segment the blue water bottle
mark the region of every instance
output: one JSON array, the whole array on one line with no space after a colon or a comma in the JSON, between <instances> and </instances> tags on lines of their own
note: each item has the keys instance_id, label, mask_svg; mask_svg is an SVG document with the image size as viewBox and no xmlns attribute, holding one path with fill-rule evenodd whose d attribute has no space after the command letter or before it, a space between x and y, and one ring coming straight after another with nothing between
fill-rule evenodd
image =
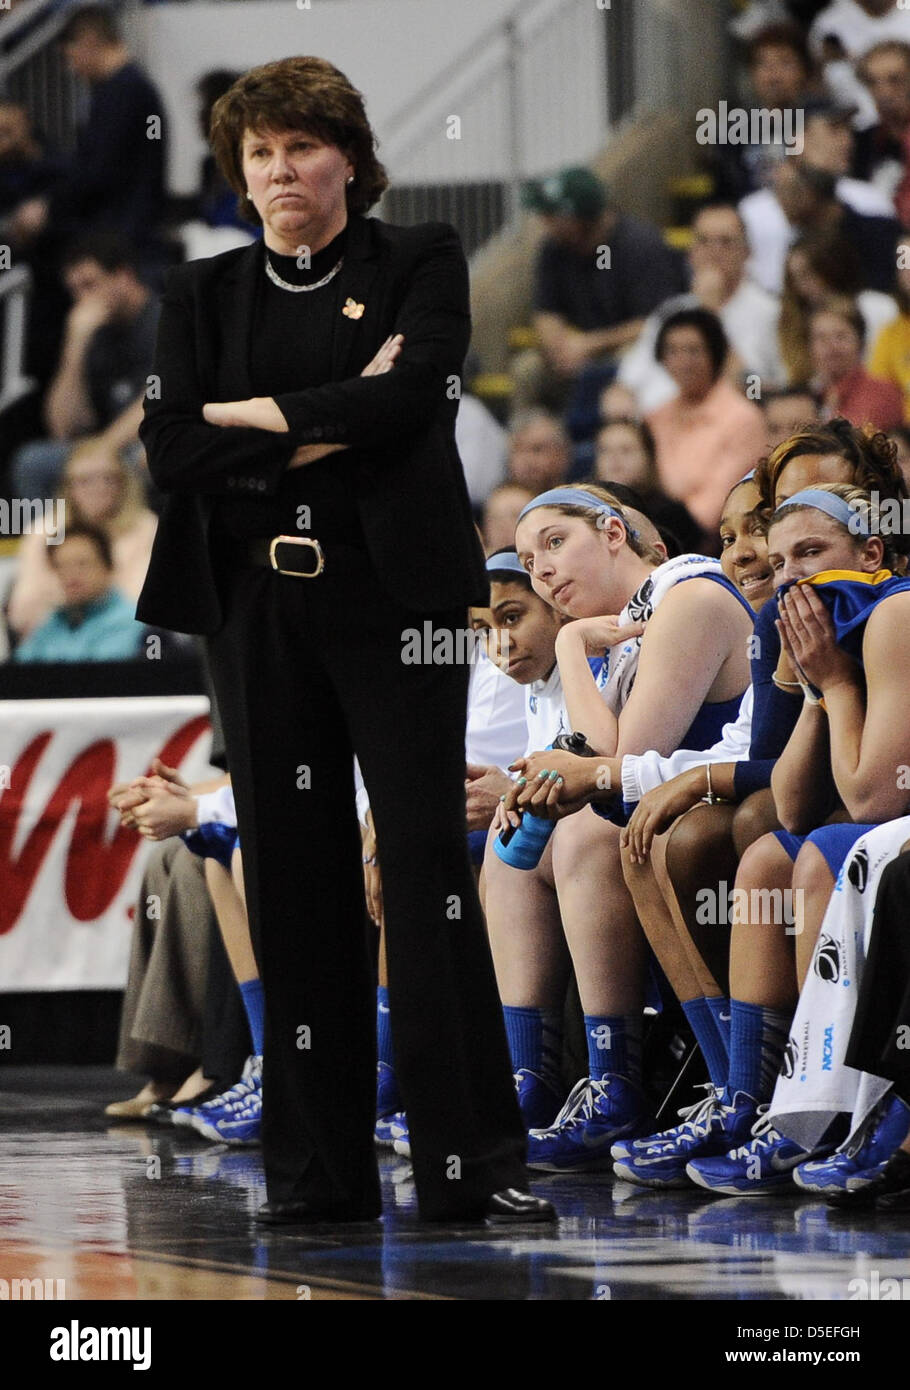
<instances>
[{"instance_id":1,"label":"blue water bottle","mask_svg":"<svg viewBox=\"0 0 910 1390\"><path fill-rule=\"evenodd\" d=\"M509 825L499 834L493 844L494 852L505 863L517 869L528 870L536 868L544 852L557 822L546 817L521 812L521 824L517 828ZM548 748L555 748L580 755L595 755L588 745L584 733L574 732L568 735L560 734Z\"/></svg>"}]
</instances>

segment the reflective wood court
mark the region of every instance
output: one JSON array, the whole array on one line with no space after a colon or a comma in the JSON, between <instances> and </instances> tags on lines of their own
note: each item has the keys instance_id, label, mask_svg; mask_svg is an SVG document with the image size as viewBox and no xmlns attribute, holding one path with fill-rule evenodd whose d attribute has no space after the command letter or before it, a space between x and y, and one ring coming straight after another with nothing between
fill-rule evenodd
<instances>
[{"instance_id":1,"label":"reflective wood court","mask_svg":"<svg viewBox=\"0 0 910 1390\"><path fill-rule=\"evenodd\" d=\"M0 1280L40 1280L52 1297L62 1287L67 1301L194 1300L295 1301L428 1300L829 1300L849 1305L858 1279L910 1277L910 1217L839 1216L820 1202L788 1196L716 1199L693 1192L662 1193L633 1188L606 1175L539 1177L533 1188L554 1201L561 1215L560 1227L493 1232L480 1227L423 1226L417 1221L413 1184L404 1160L381 1157L386 1213L381 1224L263 1231L250 1218L265 1196L259 1151L210 1145L188 1131L109 1123L102 1113L107 1101L130 1094L131 1080L105 1068L5 1068L0 1071Z\"/></svg>"}]
</instances>

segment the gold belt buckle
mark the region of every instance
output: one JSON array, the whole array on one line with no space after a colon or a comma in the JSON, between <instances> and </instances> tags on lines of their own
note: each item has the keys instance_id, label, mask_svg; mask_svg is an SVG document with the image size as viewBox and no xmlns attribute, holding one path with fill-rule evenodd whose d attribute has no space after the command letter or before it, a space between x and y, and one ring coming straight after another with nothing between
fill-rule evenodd
<instances>
[{"instance_id":1,"label":"gold belt buckle","mask_svg":"<svg viewBox=\"0 0 910 1390\"><path fill-rule=\"evenodd\" d=\"M325 557L319 542L314 538L285 535L279 535L271 539L269 550L269 558L271 566L278 573L294 577L307 578L316 577L321 574L325 566ZM278 565L276 554L276 547L283 543L308 546L314 551L317 558L317 567L311 572L305 572L283 569Z\"/></svg>"}]
</instances>

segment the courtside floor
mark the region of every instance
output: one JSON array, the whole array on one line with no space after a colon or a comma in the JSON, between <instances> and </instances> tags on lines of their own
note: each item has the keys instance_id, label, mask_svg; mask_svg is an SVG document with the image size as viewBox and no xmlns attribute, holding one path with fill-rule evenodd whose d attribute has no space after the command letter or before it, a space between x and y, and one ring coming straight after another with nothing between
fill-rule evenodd
<instances>
[{"instance_id":1,"label":"courtside floor","mask_svg":"<svg viewBox=\"0 0 910 1390\"><path fill-rule=\"evenodd\" d=\"M130 1079L105 1068L1 1068L0 1073L0 1279L63 1280L47 1287L70 1300L612 1300L829 1300L841 1303L845 1322L864 1278L873 1291L900 1280L910 1298L910 1217L840 1216L820 1202L792 1196L716 1199L690 1192L654 1193L614 1181L610 1175L535 1177L533 1189L558 1204L560 1228L495 1232L479 1227L422 1226L416 1220L414 1189L404 1160L381 1156L386 1214L382 1222L341 1228L264 1230L252 1224L252 1214L265 1197L259 1151L211 1145L180 1130L108 1123L102 1105L131 1092Z\"/></svg>"}]
</instances>

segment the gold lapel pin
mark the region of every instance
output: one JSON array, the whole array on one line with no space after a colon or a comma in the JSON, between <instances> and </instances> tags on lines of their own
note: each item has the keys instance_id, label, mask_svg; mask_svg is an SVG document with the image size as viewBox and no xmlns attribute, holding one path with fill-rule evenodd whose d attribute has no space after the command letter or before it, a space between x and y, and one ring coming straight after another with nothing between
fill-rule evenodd
<instances>
[{"instance_id":1,"label":"gold lapel pin","mask_svg":"<svg viewBox=\"0 0 910 1390\"><path fill-rule=\"evenodd\" d=\"M364 313L365 305L362 303L358 303L352 298L348 296L342 309L342 313L346 316L352 319L360 319Z\"/></svg>"}]
</instances>

